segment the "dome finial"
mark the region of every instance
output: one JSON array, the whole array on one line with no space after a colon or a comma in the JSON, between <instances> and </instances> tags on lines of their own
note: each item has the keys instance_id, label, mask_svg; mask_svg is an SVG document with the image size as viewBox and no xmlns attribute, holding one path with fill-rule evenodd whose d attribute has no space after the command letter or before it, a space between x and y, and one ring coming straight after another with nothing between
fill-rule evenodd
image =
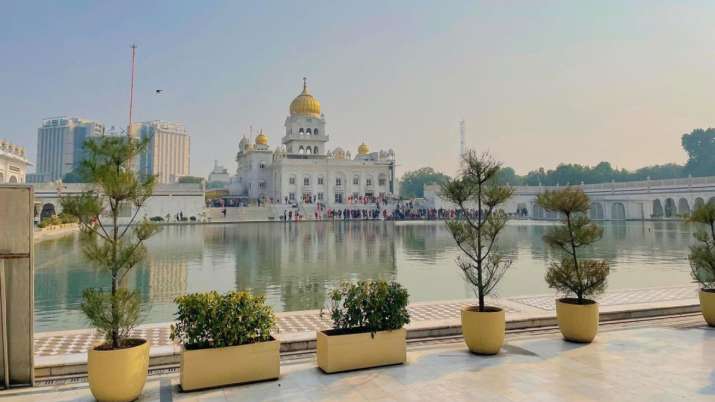
<instances>
[{"instance_id":1,"label":"dome finial","mask_svg":"<svg viewBox=\"0 0 715 402\"><path fill-rule=\"evenodd\" d=\"M307 93L307 78L305 77L303 77L303 93Z\"/></svg>"}]
</instances>

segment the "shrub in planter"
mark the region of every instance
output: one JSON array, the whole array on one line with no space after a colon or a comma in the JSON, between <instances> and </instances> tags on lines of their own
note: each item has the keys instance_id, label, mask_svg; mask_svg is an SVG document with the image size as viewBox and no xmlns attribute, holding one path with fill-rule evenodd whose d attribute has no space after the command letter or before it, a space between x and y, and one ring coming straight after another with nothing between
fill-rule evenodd
<instances>
[{"instance_id":1,"label":"shrub in planter","mask_svg":"<svg viewBox=\"0 0 715 402\"><path fill-rule=\"evenodd\" d=\"M711 203L707 203L696 209L689 218L690 222L706 225L706 229L702 229L695 233L694 236L698 243L690 246L689 260L691 268L691 274L694 280L700 284L701 288L699 295L702 313L709 326L715 327L715 204Z\"/></svg>"},{"instance_id":2,"label":"shrub in planter","mask_svg":"<svg viewBox=\"0 0 715 402\"><path fill-rule=\"evenodd\" d=\"M355 283L343 283L330 293L330 317L333 323L333 329L317 332L317 354L318 366L327 373L404 363L406 359L406 330L402 327L410 321L407 307L409 296L407 290L396 282L376 281L362 281Z\"/></svg>"},{"instance_id":3,"label":"shrub in planter","mask_svg":"<svg viewBox=\"0 0 715 402\"><path fill-rule=\"evenodd\" d=\"M180 379L182 389L186 391L232 384L274 379L279 378L280 352L280 343L272 337L271 330L276 329L276 320L272 310L266 303L262 296L254 296L249 293L234 291L222 294L213 291L206 293L196 293L178 297L175 301L177 305L176 322L171 329L171 339L182 343L184 347L181 358L181 370Z\"/></svg>"},{"instance_id":4,"label":"shrub in planter","mask_svg":"<svg viewBox=\"0 0 715 402\"><path fill-rule=\"evenodd\" d=\"M607 260L587 259L579 257L578 250L599 240L602 235L602 228L591 222L587 215L590 205L589 197L579 188L568 187L561 190L547 191L538 196L537 203L546 210L559 213L563 218L563 224L550 229L544 237L544 241L564 256L558 261L552 262L547 269L545 279L549 286L565 294L566 297L556 300L557 317L560 329L565 339L572 341L588 343L594 339L597 333L599 321L598 303L588 298L604 292L610 270Z\"/></svg>"},{"instance_id":5,"label":"shrub in planter","mask_svg":"<svg viewBox=\"0 0 715 402\"><path fill-rule=\"evenodd\" d=\"M513 189L498 182L500 164L492 159L488 154L479 155L472 150L463 155L463 169L458 177L450 180L442 186L442 196L457 206L459 212L454 219L446 220L447 226L456 243L463 253L458 259L457 263L467 281L474 287L477 298L477 305L463 309L461 313L462 332L466 343L471 352L481 354L497 354L504 342L505 324L505 314L501 308L485 305L485 298L496 286L512 263L502 254L496 245L496 240L507 221L507 215L499 208L513 193Z\"/></svg>"},{"instance_id":6,"label":"shrub in planter","mask_svg":"<svg viewBox=\"0 0 715 402\"><path fill-rule=\"evenodd\" d=\"M147 142L127 137L106 136L84 142L87 158L82 164L81 171L88 184L88 190L78 196L66 196L61 199L64 214L77 220L80 225L84 256L89 262L107 272L111 279L108 288L84 289L81 309L92 325L105 335L105 342L88 352L88 374L91 391L96 399L103 401L133 401L141 394L147 375L149 356L149 348L146 340L129 338L130 330L139 322L140 300L138 294L123 287L123 279L147 254L143 243L159 229L146 220L139 223L135 222L138 212L153 192L154 177L139 177L131 164L145 149ZM135 211L127 225L120 227L118 221L121 210L130 204ZM106 215L110 222L101 222Z\"/></svg>"}]
</instances>

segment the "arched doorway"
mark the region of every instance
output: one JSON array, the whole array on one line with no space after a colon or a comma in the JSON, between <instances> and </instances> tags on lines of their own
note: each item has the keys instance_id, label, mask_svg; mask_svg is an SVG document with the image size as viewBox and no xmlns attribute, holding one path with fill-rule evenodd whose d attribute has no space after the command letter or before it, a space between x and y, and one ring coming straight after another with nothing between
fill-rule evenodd
<instances>
[{"instance_id":1,"label":"arched doorway","mask_svg":"<svg viewBox=\"0 0 715 402\"><path fill-rule=\"evenodd\" d=\"M516 212L517 216L521 217L525 217L529 216L528 208L526 203L517 203L517 208ZM382 177L380 180L382 181Z\"/></svg>"},{"instance_id":2,"label":"arched doorway","mask_svg":"<svg viewBox=\"0 0 715 402\"><path fill-rule=\"evenodd\" d=\"M651 217L654 218L660 218L664 216L664 212L663 207L660 200L656 198L653 202L652 209L652 213Z\"/></svg>"},{"instance_id":3,"label":"arched doorway","mask_svg":"<svg viewBox=\"0 0 715 402\"><path fill-rule=\"evenodd\" d=\"M626 213L624 204L619 202L617 202L612 204L611 209L611 220L625 220L626 218Z\"/></svg>"},{"instance_id":4,"label":"arched doorway","mask_svg":"<svg viewBox=\"0 0 715 402\"><path fill-rule=\"evenodd\" d=\"M10 176L9 183L14 184L18 183L17 177L15 176Z\"/></svg>"},{"instance_id":5,"label":"arched doorway","mask_svg":"<svg viewBox=\"0 0 715 402\"><path fill-rule=\"evenodd\" d=\"M683 216L689 215L691 211L690 212L690 207L686 198L680 198L678 202L678 215Z\"/></svg>"},{"instance_id":6,"label":"arched doorway","mask_svg":"<svg viewBox=\"0 0 715 402\"><path fill-rule=\"evenodd\" d=\"M677 209L675 201L671 198L667 198L665 202L665 206L664 210L666 219L667 218L671 218L676 216L677 214Z\"/></svg>"},{"instance_id":7,"label":"arched doorway","mask_svg":"<svg viewBox=\"0 0 715 402\"><path fill-rule=\"evenodd\" d=\"M589 214L590 219L595 220L603 220L604 218L604 210L602 204L599 202L593 202L590 207Z\"/></svg>"},{"instance_id":8,"label":"arched doorway","mask_svg":"<svg viewBox=\"0 0 715 402\"><path fill-rule=\"evenodd\" d=\"M51 217L55 215L56 215L55 208L54 204L50 203L47 203L43 205L40 215L40 220Z\"/></svg>"},{"instance_id":9,"label":"arched doorway","mask_svg":"<svg viewBox=\"0 0 715 402\"><path fill-rule=\"evenodd\" d=\"M704 201L703 198L699 197L697 197L694 202L694 209L697 209L703 206L704 205Z\"/></svg>"}]
</instances>

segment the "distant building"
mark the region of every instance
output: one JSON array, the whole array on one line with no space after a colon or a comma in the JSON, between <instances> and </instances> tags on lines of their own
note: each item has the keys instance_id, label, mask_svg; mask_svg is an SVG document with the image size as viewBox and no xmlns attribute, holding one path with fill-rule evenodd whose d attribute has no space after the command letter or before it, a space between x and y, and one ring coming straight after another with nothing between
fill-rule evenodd
<instances>
[{"instance_id":1,"label":"distant building","mask_svg":"<svg viewBox=\"0 0 715 402\"><path fill-rule=\"evenodd\" d=\"M54 117L44 119L41 126L38 130L37 162L36 173L33 177L33 181L53 181L62 179L66 174L71 172L80 166L81 162L87 157L83 146L86 139L102 135L106 132L104 125L98 122L74 117Z\"/></svg>"},{"instance_id":2,"label":"distant building","mask_svg":"<svg viewBox=\"0 0 715 402\"><path fill-rule=\"evenodd\" d=\"M140 123L134 123L131 128L130 133L141 138L150 138L147 150L139 159L139 172L149 175L156 175L158 183L176 183L180 177L190 175L190 138L184 126L179 123L160 121L151 121Z\"/></svg>"},{"instance_id":3,"label":"distant building","mask_svg":"<svg viewBox=\"0 0 715 402\"><path fill-rule=\"evenodd\" d=\"M219 165L218 161L215 161L213 170L211 172L208 177L208 181L210 185L213 184L228 184L230 181L230 175L227 169L221 165Z\"/></svg>"},{"instance_id":4,"label":"distant building","mask_svg":"<svg viewBox=\"0 0 715 402\"><path fill-rule=\"evenodd\" d=\"M304 81L302 92L291 102L285 124L285 132L280 145L272 149L267 135L261 131L253 142L244 136L240 141L236 158L238 169L229 186L230 194L250 199L271 199L283 202L321 203L336 208L349 204L370 204L395 196L395 153L391 150L382 150L372 153L364 142L360 145L355 156L339 147L329 151L327 144L329 137L326 131L326 121L317 99L309 91Z\"/></svg>"},{"instance_id":5,"label":"distant building","mask_svg":"<svg viewBox=\"0 0 715 402\"><path fill-rule=\"evenodd\" d=\"M0 184L13 183L26 183L26 168L31 164L25 157L25 149L16 145L10 143L4 140L0 140Z\"/></svg>"}]
</instances>

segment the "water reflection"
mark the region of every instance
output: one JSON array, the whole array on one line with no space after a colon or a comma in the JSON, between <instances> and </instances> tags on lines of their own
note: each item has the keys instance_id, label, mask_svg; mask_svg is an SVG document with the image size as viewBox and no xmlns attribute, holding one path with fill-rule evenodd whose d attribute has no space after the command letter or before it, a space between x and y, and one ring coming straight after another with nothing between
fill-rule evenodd
<instances>
[{"instance_id":1,"label":"water reflection","mask_svg":"<svg viewBox=\"0 0 715 402\"><path fill-rule=\"evenodd\" d=\"M286 311L321 308L329 291L340 280L376 278L396 279L408 287L413 301L444 300L473 297L472 289L464 283L454 262L459 253L443 223L437 222L342 222L290 223L249 223L234 225L169 226L148 242L149 259L125 278L128 286L137 290L143 299L145 322L169 321L174 311L173 298L188 292L214 290L248 289L265 296L274 309ZM678 222L624 223L605 224L603 240L583 252L589 255L608 259L614 268L610 281L611 288L628 288L688 284L687 247L691 240L692 227ZM84 288L102 286L108 284L108 274L88 267L81 257L77 235L36 244L36 331L87 327L79 310L80 295ZM514 263L498 290L500 296L550 293L543 280L544 269L555 253L543 245L542 236L551 224L532 222L513 222L505 228L498 247L513 258Z\"/></svg>"}]
</instances>

